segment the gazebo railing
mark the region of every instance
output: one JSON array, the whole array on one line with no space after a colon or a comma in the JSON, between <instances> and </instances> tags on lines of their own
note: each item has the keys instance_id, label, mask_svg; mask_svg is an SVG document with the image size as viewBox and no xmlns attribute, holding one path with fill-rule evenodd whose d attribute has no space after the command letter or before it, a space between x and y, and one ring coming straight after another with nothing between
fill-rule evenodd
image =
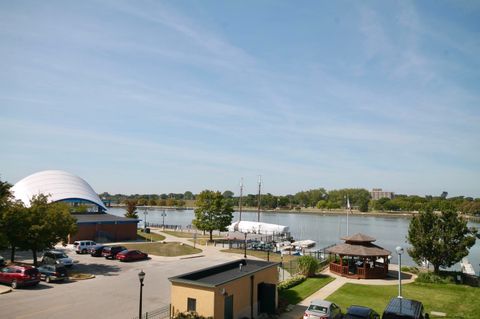
<instances>
[{"instance_id":1,"label":"gazebo railing","mask_svg":"<svg viewBox=\"0 0 480 319\"><path fill-rule=\"evenodd\" d=\"M329 267L332 272L339 274L344 274L348 275L348 266L343 266L339 264L334 263L332 262Z\"/></svg>"}]
</instances>

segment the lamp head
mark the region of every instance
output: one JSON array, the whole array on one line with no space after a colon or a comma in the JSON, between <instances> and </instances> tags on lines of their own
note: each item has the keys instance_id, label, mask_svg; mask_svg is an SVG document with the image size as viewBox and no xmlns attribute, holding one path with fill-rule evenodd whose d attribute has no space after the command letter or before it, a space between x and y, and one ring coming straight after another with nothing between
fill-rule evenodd
<instances>
[{"instance_id":1,"label":"lamp head","mask_svg":"<svg viewBox=\"0 0 480 319\"><path fill-rule=\"evenodd\" d=\"M143 283L143 281L145 277L145 274L142 269L141 271L138 275L140 282L141 283Z\"/></svg>"},{"instance_id":2,"label":"lamp head","mask_svg":"<svg viewBox=\"0 0 480 319\"><path fill-rule=\"evenodd\" d=\"M400 255L404 253L404 251L403 247L399 246L396 247L396 252Z\"/></svg>"}]
</instances>

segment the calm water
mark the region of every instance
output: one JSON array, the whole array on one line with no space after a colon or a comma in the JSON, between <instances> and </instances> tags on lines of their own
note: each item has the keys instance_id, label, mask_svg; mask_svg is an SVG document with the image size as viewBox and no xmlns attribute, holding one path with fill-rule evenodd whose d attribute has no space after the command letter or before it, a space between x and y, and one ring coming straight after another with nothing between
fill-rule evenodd
<instances>
[{"instance_id":1,"label":"calm water","mask_svg":"<svg viewBox=\"0 0 480 319\"><path fill-rule=\"evenodd\" d=\"M289 226L291 234L295 239L310 239L316 241L316 248L322 248L332 244L342 242L339 237L346 236L346 215L326 215L308 214L272 213L266 212L261 214L261 221ZM400 245L405 248L409 247L406 240L410 219L406 218L370 216L349 216L349 234L352 235L359 232L369 235L377 239L376 244L392 251L392 263L398 263L395 247ZM191 224L194 214L193 210L166 210L165 225L180 225L184 227ZM480 239L471 249L468 258L474 267L477 275L480 271ZM159 209L148 210L147 222L162 224L162 214L163 210ZM257 214L253 212L242 212L242 220L257 221ZM126 211L122 208L110 208L108 212L114 215L123 216ZM409 265L415 265L406 252L402 257L402 264ZM469 225L480 229L480 223L470 223ZM144 219L143 210L139 210L139 218ZM238 212L234 212L234 220L238 220Z\"/></svg>"}]
</instances>

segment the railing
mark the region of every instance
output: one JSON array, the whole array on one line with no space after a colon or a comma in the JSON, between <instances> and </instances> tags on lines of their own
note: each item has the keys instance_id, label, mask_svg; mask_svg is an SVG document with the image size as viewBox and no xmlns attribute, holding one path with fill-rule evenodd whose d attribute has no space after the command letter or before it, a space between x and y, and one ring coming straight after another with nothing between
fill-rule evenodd
<instances>
[{"instance_id":1,"label":"railing","mask_svg":"<svg viewBox=\"0 0 480 319\"><path fill-rule=\"evenodd\" d=\"M333 273L344 274L348 274L348 266L344 266L334 263L330 263L330 271L335 272Z\"/></svg>"},{"instance_id":2,"label":"railing","mask_svg":"<svg viewBox=\"0 0 480 319\"><path fill-rule=\"evenodd\" d=\"M137 316L132 319L166 319L170 318L171 313L170 310L170 305L160 308L156 309L145 313L144 315L143 313L141 318L140 318Z\"/></svg>"}]
</instances>

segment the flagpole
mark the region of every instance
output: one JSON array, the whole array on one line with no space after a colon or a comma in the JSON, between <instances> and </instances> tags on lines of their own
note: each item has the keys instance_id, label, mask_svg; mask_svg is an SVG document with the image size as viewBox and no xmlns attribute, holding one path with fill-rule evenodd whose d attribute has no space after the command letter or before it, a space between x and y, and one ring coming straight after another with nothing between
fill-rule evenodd
<instances>
[{"instance_id":1,"label":"flagpole","mask_svg":"<svg viewBox=\"0 0 480 319\"><path fill-rule=\"evenodd\" d=\"M347 225L347 238L349 235L349 215L350 205L348 195L347 198L347 219L346 217Z\"/></svg>"}]
</instances>

